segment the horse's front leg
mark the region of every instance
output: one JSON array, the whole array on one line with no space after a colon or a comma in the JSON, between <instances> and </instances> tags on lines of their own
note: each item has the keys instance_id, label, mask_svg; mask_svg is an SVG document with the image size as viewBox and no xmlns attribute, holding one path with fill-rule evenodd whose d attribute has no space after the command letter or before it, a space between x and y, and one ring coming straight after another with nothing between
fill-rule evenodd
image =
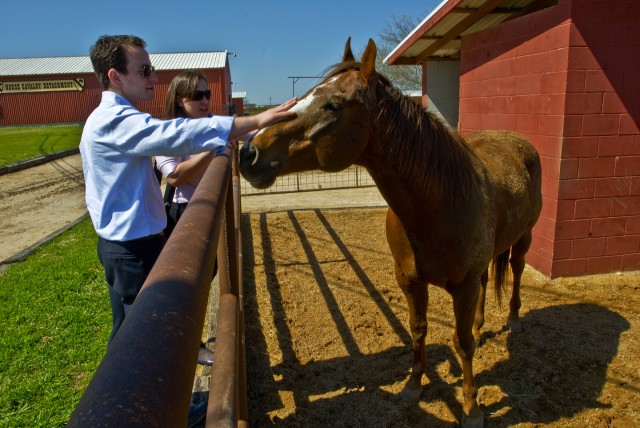
<instances>
[{"instance_id":1,"label":"horse's front leg","mask_svg":"<svg viewBox=\"0 0 640 428\"><path fill-rule=\"evenodd\" d=\"M461 283L449 288L452 296L456 323L453 339L455 348L462 362L463 374L463 411L462 426L466 428L484 427L484 416L477 403L478 390L475 384L473 369L473 359L475 348L475 342L472 332L481 286L481 279L479 275L468 279Z\"/></svg>"},{"instance_id":2,"label":"horse's front leg","mask_svg":"<svg viewBox=\"0 0 640 428\"><path fill-rule=\"evenodd\" d=\"M426 371L426 354L425 341L427 330L428 283L419 282L413 250L400 220L390 208L386 218L386 234L389 246L395 262L395 271L396 279L407 300L410 317L410 327L412 339L412 346L413 360L410 376L401 394L404 398L418 401L422 392L422 376Z\"/></svg>"},{"instance_id":3,"label":"horse's front leg","mask_svg":"<svg viewBox=\"0 0 640 428\"><path fill-rule=\"evenodd\" d=\"M398 264L396 264L395 270L398 283L404 294L408 304L409 313L410 317L409 321L412 339L412 352L413 358L410 376L405 385L401 394L406 398L413 401L418 401L422 392L422 376L426 371L426 353L425 342L428 324L426 315L428 304L428 284L411 279L401 270Z\"/></svg>"}]
</instances>

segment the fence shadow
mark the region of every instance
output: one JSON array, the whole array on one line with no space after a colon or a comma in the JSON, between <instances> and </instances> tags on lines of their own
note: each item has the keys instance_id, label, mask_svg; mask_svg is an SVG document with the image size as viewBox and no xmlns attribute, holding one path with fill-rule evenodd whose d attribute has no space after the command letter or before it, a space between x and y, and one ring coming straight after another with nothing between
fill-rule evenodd
<instances>
[{"instance_id":1,"label":"fence shadow","mask_svg":"<svg viewBox=\"0 0 640 428\"><path fill-rule=\"evenodd\" d=\"M430 331L427 341L428 370L424 392L419 403L408 403L391 391L391 386L405 383L411 362L410 337L407 331L407 320L398 318L397 311L380 291L376 283L361 264L362 254L354 254L353 240L347 242L343 238L344 229L333 224L324 210L311 210L324 232L321 239L300 221L301 213L294 211L279 214L279 228L284 229L286 220L291 224L282 233L289 233L287 248L297 251L296 261L277 259L288 252L271 238L275 231L267 213L261 213L252 233L250 215L243 216L245 270L244 271L247 336L250 422L256 426L420 426L441 427L456 426L454 421L462 413L460 392L462 372L449 338L452 333L449 301L432 302L437 308L430 308ZM570 418L584 410L608 407L598 400L607 381L607 370L618 351L622 333L630 328L630 322L614 310L592 303L560 303L523 313L522 322L525 330L517 335L498 328L484 334L480 351L496 353L495 362L476 370L476 383L495 397L481 405L491 426L508 426L521 423L548 424ZM286 270L302 262L302 252L311 272L304 283L298 284L301 293L317 288L313 304L326 308L330 324L345 355L314 358L307 353L303 362L298 359L304 338L294 338L295 320L290 319L289 306L297 304L290 288L285 296ZM335 277L328 276L328 259L345 261L361 285L359 298L370 300L378 308L379 322L386 324L386 330L397 337L397 345L374 351L363 350L361 332L358 338L347 320L344 303L336 294ZM446 340L433 341L434 319L436 328L446 332ZM256 286L269 299L259 307ZM264 332L260 319L266 317L273 330ZM253 268L257 263L263 267L257 279ZM277 347L267 340L267 336L276 336ZM334 246L329 255L321 254L329 245Z\"/></svg>"}]
</instances>

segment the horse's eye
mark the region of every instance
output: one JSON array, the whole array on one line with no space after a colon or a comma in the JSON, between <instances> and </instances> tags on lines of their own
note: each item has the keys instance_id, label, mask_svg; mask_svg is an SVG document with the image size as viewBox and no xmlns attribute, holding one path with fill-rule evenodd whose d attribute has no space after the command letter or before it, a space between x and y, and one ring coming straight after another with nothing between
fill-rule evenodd
<instances>
[{"instance_id":1,"label":"horse's eye","mask_svg":"<svg viewBox=\"0 0 640 428\"><path fill-rule=\"evenodd\" d=\"M342 105L336 102L330 102L332 101L328 102L322 108L328 111L337 111L341 109L342 107Z\"/></svg>"}]
</instances>

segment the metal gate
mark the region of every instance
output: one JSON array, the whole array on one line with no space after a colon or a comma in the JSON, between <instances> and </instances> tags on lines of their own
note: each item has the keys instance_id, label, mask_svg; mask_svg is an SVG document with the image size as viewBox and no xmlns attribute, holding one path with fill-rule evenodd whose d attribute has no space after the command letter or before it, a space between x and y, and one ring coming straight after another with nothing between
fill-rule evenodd
<instances>
[{"instance_id":1,"label":"metal gate","mask_svg":"<svg viewBox=\"0 0 640 428\"><path fill-rule=\"evenodd\" d=\"M360 187L375 187L375 183L368 173L365 168L358 166L352 166L342 171L329 173L321 171L312 171L294 174L278 177L272 186L266 189L259 189L253 188L246 180L241 179L241 190L243 196L247 196L259 194L284 193L333 189L340 189Z\"/></svg>"}]
</instances>

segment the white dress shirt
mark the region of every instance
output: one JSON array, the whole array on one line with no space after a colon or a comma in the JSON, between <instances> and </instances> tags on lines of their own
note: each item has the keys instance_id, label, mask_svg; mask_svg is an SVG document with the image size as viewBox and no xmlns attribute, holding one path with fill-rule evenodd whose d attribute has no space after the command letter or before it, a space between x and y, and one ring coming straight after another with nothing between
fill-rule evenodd
<instances>
[{"instance_id":1,"label":"white dress shirt","mask_svg":"<svg viewBox=\"0 0 640 428\"><path fill-rule=\"evenodd\" d=\"M219 149L226 147L233 122L233 117L217 116L200 119L187 119L159 120L137 110L130 102L113 92L103 91L100 105L89 116L84 127L80 144L86 190L86 204L96 232L101 237L108 240L125 241L144 237L160 233L166 227L166 216L161 191L153 170L152 159L153 155L178 156Z\"/></svg>"}]
</instances>

